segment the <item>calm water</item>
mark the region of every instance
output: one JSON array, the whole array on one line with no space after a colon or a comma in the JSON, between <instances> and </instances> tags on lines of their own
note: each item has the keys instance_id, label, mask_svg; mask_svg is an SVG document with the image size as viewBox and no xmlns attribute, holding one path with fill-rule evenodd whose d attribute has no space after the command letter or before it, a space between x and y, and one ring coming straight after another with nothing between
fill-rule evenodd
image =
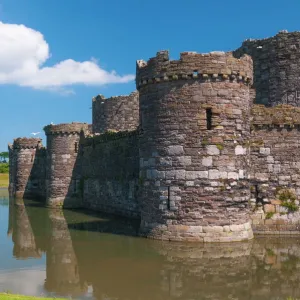
<instances>
[{"instance_id":1,"label":"calm water","mask_svg":"<svg viewBox=\"0 0 300 300\"><path fill-rule=\"evenodd\" d=\"M66 211L62 212L43 208L31 201L15 203L9 199L6 191L0 190L0 291L9 291L22 294L35 295L71 296L77 299L125 300L159 300L176 299L180 300L205 299L263 299L270 300L285 299L289 296L300 297L300 240L296 238L277 239L261 238L251 242L228 245L209 245L170 243L149 240L136 237L137 227L135 223L106 216L92 215L85 211Z\"/></svg>"}]
</instances>

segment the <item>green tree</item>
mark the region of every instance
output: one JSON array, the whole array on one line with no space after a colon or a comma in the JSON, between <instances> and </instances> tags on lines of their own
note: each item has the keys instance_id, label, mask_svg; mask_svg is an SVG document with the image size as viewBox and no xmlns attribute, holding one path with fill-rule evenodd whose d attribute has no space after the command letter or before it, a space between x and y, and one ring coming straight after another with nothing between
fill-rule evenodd
<instances>
[{"instance_id":1,"label":"green tree","mask_svg":"<svg viewBox=\"0 0 300 300\"><path fill-rule=\"evenodd\" d=\"M9 153L7 152L0 152L0 162L5 163L6 163L8 158L9 158Z\"/></svg>"}]
</instances>

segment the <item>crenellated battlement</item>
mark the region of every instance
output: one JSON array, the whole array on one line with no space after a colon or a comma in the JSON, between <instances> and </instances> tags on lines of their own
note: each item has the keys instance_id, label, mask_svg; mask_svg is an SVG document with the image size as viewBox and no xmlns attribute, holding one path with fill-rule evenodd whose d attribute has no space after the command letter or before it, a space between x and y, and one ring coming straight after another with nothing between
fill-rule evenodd
<instances>
[{"instance_id":1,"label":"crenellated battlement","mask_svg":"<svg viewBox=\"0 0 300 300\"><path fill-rule=\"evenodd\" d=\"M84 146L89 146L98 144L105 143L109 141L119 140L120 139L127 138L133 136L137 136L140 134L138 130L133 130L131 131L125 131L115 132L109 131L105 133L98 135L89 135L83 140L81 144Z\"/></svg>"},{"instance_id":2,"label":"crenellated battlement","mask_svg":"<svg viewBox=\"0 0 300 300\"><path fill-rule=\"evenodd\" d=\"M84 132L89 130L89 124L85 123L73 122L71 123L67 123L55 125L48 125L44 127L44 130L46 135L61 134L80 134L82 130Z\"/></svg>"},{"instance_id":3,"label":"crenellated battlement","mask_svg":"<svg viewBox=\"0 0 300 300\"><path fill-rule=\"evenodd\" d=\"M259 39L254 39L250 38L243 41L243 45L251 44L256 43L265 43L279 41L282 39L287 39L294 38L297 40L300 36L300 31L289 32L286 30L281 30L275 35L270 37Z\"/></svg>"},{"instance_id":4,"label":"crenellated battlement","mask_svg":"<svg viewBox=\"0 0 300 300\"><path fill-rule=\"evenodd\" d=\"M14 141L12 147L14 149L30 149L41 148L42 146L42 139L40 138L28 138L24 137L22 138L18 138L14 139Z\"/></svg>"},{"instance_id":5,"label":"crenellated battlement","mask_svg":"<svg viewBox=\"0 0 300 300\"><path fill-rule=\"evenodd\" d=\"M98 102L115 101L120 101L124 99L125 98L127 99L129 97L138 97L138 91L133 91L135 92L132 92L128 95L122 95L114 96L107 98L104 95L100 94L92 98L92 102Z\"/></svg>"},{"instance_id":6,"label":"crenellated battlement","mask_svg":"<svg viewBox=\"0 0 300 300\"><path fill-rule=\"evenodd\" d=\"M281 128L285 127L288 128L292 128L296 126L299 127L300 123L300 108L289 105L280 105L273 107L266 107L263 105L253 105L252 110L251 118L251 122L252 126L257 127L264 127L269 126L267 127L274 128L278 127Z\"/></svg>"},{"instance_id":7,"label":"crenellated battlement","mask_svg":"<svg viewBox=\"0 0 300 300\"><path fill-rule=\"evenodd\" d=\"M156 57L150 58L148 62L141 60L137 60L137 71L136 82L137 88L149 84L177 80L197 79L217 81L229 80L243 82L247 84L251 83L253 70L252 59L247 55L242 56L240 59L234 58L232 52L213 52L205 54L201 54L194 52L184 52L180 54L180 60L169 60L169 51L161 51L157 53Z\"/></svg>"}]
</instances>

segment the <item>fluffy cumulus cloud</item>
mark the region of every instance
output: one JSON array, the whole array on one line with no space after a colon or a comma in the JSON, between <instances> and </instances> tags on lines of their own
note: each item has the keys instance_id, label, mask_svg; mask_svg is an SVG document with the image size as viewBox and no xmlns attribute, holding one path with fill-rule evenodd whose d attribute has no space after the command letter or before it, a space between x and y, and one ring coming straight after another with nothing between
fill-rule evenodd
<instances>
[{"instance_id":1,"label":"fluffy cumulus cloud","mask_svg":"<svg viewBox=\"0 0 300 300\"><path fill-rule=\"evenodd\" d=\"M93 85L102 85L114 83L125 83L133 80L135 75L128 75L120 76L114 71L109 72L101 68L95 59L88 61L79 62L72 59L67 59L49 67L44 65L47 60L50 56L49 46L41 33L23 25L12 24L8 24L0 22L0 84L13 84L30 87L38 89L62 90L67 86L78 84Z\"/></svg>"}]
</instances>

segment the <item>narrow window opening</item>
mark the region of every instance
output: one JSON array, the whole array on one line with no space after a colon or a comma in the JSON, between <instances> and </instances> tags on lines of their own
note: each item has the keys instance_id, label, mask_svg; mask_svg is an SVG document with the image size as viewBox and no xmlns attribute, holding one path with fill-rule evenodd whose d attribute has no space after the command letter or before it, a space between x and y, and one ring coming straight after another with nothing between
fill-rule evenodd
<instances>
[{"instance_id":1,"label":"narrow window opening","mask_svg":"<svg viewBox=\"0 0 300 300\"><path fill-rule=\"evenodd\" d=\"M34 155L32 153L31 157L31 161L32 163L34 159Z\"/></svg>"},{"instance_id":2,"label":"narrow window opening","mask_svg":"<svg viewBox=\"0 0 300 300\"><path fill-rule=\"evenodd\" d=\"M196 69L194 72L193 70L193 75L196 76L198 76L198 71Z\"/></svg>"},{"instance_id":3,"label":"narrow window opening","mask_svg":"<svg viewBox=\"0 0 300 300\"><path fill-rule=\"evenodd\" d=\"M168 210L170 210L170 186L168 186L168 192L167 205Z\"/></svg>"},{"instance_id":4,"label":"narrow window opening","mask_svg":"<svg viewBox=\"0 0 300 300\"><path fill-rule=\"evenodd\" d=\"M207 126L207 130L211 130L212 128L212 110L213 109L209 108L207 109L206 110L206 118Z\"/></svg>"},{"instance_id":5,"label":"narrow window opening","mask_svg":"<svg viewBox=\"0 0 300 300\"><path fill-rule=\"evenodd\" d=\"M78 153L78 142L75 142L75 153Z\"/></svg>"}]
</instances>

